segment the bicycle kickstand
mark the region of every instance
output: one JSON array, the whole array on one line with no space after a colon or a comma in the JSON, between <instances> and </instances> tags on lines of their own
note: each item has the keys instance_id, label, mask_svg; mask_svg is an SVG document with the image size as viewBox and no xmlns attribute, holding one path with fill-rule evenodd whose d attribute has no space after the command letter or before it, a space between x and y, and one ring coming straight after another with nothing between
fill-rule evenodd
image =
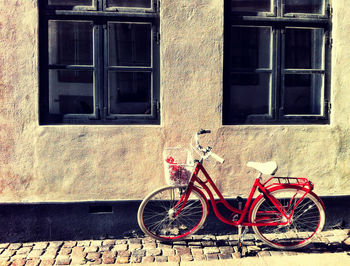
<instances>
[{"instance_id":1,"label":"bicycle kickstand","mask_svg":"<svg viewBox=\"0 0 350 266\"><path fill-rule=\"evenodd\" d=\"M238 240L237 245L238 251L241 255L242 257L243 253L242 255L243 247L243 241L244 237L248 230L248 227L244 227L243 232L242 231L242 227L243 227L242 225L238 225Z\"/></svg>"}]
</instances>

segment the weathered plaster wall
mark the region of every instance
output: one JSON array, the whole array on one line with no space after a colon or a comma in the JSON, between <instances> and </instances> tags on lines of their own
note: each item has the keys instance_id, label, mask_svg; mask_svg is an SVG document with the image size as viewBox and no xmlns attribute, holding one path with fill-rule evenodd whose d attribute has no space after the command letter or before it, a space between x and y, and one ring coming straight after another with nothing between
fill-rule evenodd
<instances>
[{"instance_id":1,"label":"weathered plaster wall","mask_svg":"<svg viewBox=\"0 0 350 266\"><path fill-rule=\"evenodd\" d=\"M164 184L163 177L162 152L164 147L176 145L187 145L192 134L200 128L212 129L213 133L204 140L214 146L215 152L227 159L223 166L216 163L207 165L219 187L227 196L246 195L256 174L244 165L250 160L260 161L275 160L279 163L279 175L306 176L315 182L317 194L326 195L350 194L350 163L349 110L350 94L347 89L350 82L350 10L346 5L346 0L334 1L332 68L332 112L330 125L296 126L222 126L223 7L223 0L162 0L160 21L161 29L161 79L162 125L155 126L38 126L38 19L37 0L0 0L0 201L5 202L140 199L152 190Z\"/></svg>"}]
</instances>

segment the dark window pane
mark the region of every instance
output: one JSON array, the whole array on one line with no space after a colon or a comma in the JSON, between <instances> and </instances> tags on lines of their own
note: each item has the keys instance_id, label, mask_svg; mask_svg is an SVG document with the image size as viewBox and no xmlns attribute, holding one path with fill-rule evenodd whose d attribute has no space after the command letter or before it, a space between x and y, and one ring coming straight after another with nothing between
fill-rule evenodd
<instances>
[{"instance_id":1,"label":"dark window pane","mask_svg":"<svg viewBox=\"0 0 350 266\"><path fill-rule=\"evenodd\" d=\"M286 74L284 83L285 87L284 92L284 113L287 115L291 114L298 115L317 115L321 114L321 104L323 85L323 74Z\"/></svg>"},{"instance_id":2,"label":"dark window pane","mask_svg":"<svg viewBox=\"0 0 350 266\"><path fill-rule=\"evenodd\" d=\"M322 12L323 10L324 0L285 0L285 13L306 13L319 14L324 12Z\"/></svg>"},{"instance_id":3,"label":"dark window pane","mask_svg":"<svg viewBox=\"0 0 350 266\"><path fill-rule=\"evenodd\" d=\"M48 4L50 5L59 6L92 6L92 0L48 0Z\"/></svg>"},{"instance_id":4,"label":"dark window pane","mask_svg":"<svg viewBox=\"0 0 350 266\"><path fill-rule=\"evenodd\" d=\"M107 0L107 7L129 7L146 8L150 8L151 6L151 0Z\"/></svg>"},{"instance_id":5,"label":"dark window pane","mask_svg":"<svg viewBox=\"0 0 350 266\"><path fill-rule=\"evenodd\" d=\"M109 94L110 106L109 110L111 114L151 114L151 73L145 72L109 72Z\"/></svg>"},{"instance_id":6,"label":"dark window pane","mask_svg":"<svg viewBox=\"0 0 350 266\"><path fill-rule=\"evenodd\" d=\"M109 65L126 66L151 66L151 24L121 23L110 23L108 28L109 30L109 55L108 57L109 61Z\"/></svg>"},{"instance_id":7,"label":"dark window pane","mask_svg":"<svg viewBox=\"0 0 350 266\"><path fill-rule=\"evenodd\" d=\"M323 41L324 29L308 29L286 28L285 45L285 68L315 69L321 69L323 60Z\"/></svg>"},{"instance_id":8,"label":"dark window pane","mask_svg":"<svg viewBox=\"0 0 350 266\"><path fill-rule=\"evenodd\" d=\"M93 31L93 27L91 22L84 22L62 21L49 21L49 64L79 65L93 65L93 40L92 35Z\"/></svg>"},{"instance_id":9,"label":"dark window pane","mask_svg":"<svg viewBox=\"0 0 350 266\"><path fill-rule=\"evenodd\" d=\"M258 115L269 114L270 90L270 73L256 73L252 74L240 73L231 74L231 82L230 93L226 96L230 98L225 100L229 102L229 110L228 114L232 119L240 122L244 122L251 115ZM251 84L251 79L254 78L256 84Z\"/></svg>"},{"instance_id":10,"label":"dark window pane","mask_svg":"<svg viewBox=\"0 0 350 266\"><path fill-rule=\"evenodd\" d=\"M231 30L231 68L235 69L246 68L256 69L257 68L270 68L270 57L271 35L271 29L268 27L237 27L233 26Z\"/></svg>"},{"instance_id":11,"label":"dark window pane","mask_svg":"<svg viewBox=\"0 0 350 266\"><path fill-rule=\"evenodd\" d=\"M93 71L62 70L49 70L49 109L51 114L93 114ZM72 76L77 75L85 76L86 79L84 83L77 83L65 82L59 79L62 76ZM78 75L77 72L81 72Z\"/></svg>"},{"instance_id":12,"label":"dark window pane","mask_svg":"<svg viewBox=\"0 0 350 266\"><path fill-rule=\"evenodd\" d=\"M263 12L270 12L271 8L271 0L231 0L231 5L232 11L239 12L248 12L252 13Z\"/></svg>"}]
</instances>

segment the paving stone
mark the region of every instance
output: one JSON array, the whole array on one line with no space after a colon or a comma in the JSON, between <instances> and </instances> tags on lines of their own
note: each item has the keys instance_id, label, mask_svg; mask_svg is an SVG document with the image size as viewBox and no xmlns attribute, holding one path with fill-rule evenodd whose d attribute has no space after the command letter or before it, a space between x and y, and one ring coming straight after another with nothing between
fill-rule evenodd
<instances>
[{"instance_id":1,"label":"paving stone","mask_svg":"<svg viewBox=\"0 0 350 266\"><path fill-rule=\"evenodd\" d=\"M41 258L45 258L48 259L53 258L51 259L55 258L58 252L58 250L56 249L52 249L53 248L49 249L45 249L47 250L41 255Z\"/></svg>"},{"instance_id":2,"label":"paving stone","mask_svg":"<svg viewBox=\"0 0 350 266\"><path fill-rule=\"evenodd\" d=\"M55 264L60 265L69 265L71 261L71 258L67 255L60 255L58 256L57 257L55 263Z\"/></svg>"},{"instance_id":3,"label":"paving stone","mask_svg":"<svg viewBox=\"0 0 350 266\"><path fill-rule=\"evenodd\" d=\"M54 241L49 243L49 248L60 248L63 244L63 242L61 241Z\"/></svg>"},{"instance_id":4,"label":"paving stone","mask_svg":"<svg viewBox=\"0 0 350 266\"><path fill-rule=\"evenodd\" d=\"M183 261L188 261L186 262L190 261L193 261L194 258L193 257L191 254L185 254L180 256L182 262Z\"/></svg>"},{"instance_id":5,"label":"paving stone","mask_svg":"<svg viewBox=\"0 0 350 266\"><path fill-rule=\"evenodd\" d=\"M118 256L116 260L116 263L122 264L129 263L129 257L120 257Z\"/></svg>"},{"instance_id":6,"label":"paving stone","mask_svg":"<svg viewBox=\"0 0 350 266\"><path fill-rule=\"evenodd\" d=\"M220 252L223 253L233 253L233 247L229 246L221 246L223 247L219 247Z\"/></svg>"},{"instance_id":7,"label":"paving stone","mask_svg":"<svg viewBox=\"0 0 350 266\"><path fill-rule=\"evenodd\" d=\"M209 241L201 241L201 245L204 247L209 247L216 246L216 243L213 241L207 240Z\"/></svg>"},{"instance_id":8,"label":"paving stone","mask_svg":"<svg viewBox=\"0 0 350 266\"><path fill-rule=\"evenodd\" d=\"M114 264L116 259L115 257L102 257L102 263L105 264Z\"/></svg>"},{"instance_id":9,"label":"paving stone","mask_svg":"<svg viewBox=\"0 0 350 266\"><path fill-rule=\"evenodd\" d=\"M217 247L204 247L203 251L205 255L206 254L211 254L220 253L220 249Z\"/></svg>"},{"instance_id":10,"label":"paving stone","mask_svg":"<svg viewBox=\"0 0 350 266\"><path fill-rule=\"evenodd\" d=\"M68 255L72 252L72 248L68 247L62 247L59 252L59 255Z\"/></svg>"},{"instance_id":11,"label":"paving stone","mask_svg":"<svg viewBox=\"0 0 350 266\"><path fill-rule=\"evenodd\" d=\"M153 249L157 247L156 242L147 242L149 243L144 243L143 246L144 249Z\"/></svg>"},{"instance_id":12,"label":"paving stone","mask_svg":"<svg viewBox=\"0 0 350 266\"><path fill-rule=\"evenodd\" d=\"M142 259L142 263L149 263L154 262L155 259L154 256L147 256Z\"/></svg>"},{"instance_id":13,"label":"paving stone","mask_svg":"<svg viewBox=\"0 0 350 266\"><path fill-rule=\"evenodd\" d=\"M283 256L284 255L283 251L274 250L270 250L272 251L269 251L271 256Z\"/></svg>"},{"instance_id":14,"label":"paving stone","mask_svg":"<svg viewBox=\"0 0 350 266\"><path fill-rule=\"evenodd\" d=\"M347 237L343 242L344 245L349 246L350 246L350 237Z\"/></svg>"},{"instance_id":15,"label":"paving stone","mask_svg":"<svg viewBox=\"0 0 350 266\"><path fill-rule=\"evenodd\" d=\"M168 257L166 256L156 256L155 258L155 262L167 262L168 261Z\"/></svg>"},{"instance_id":16,"label":"paving stone","mask_svg":"<svg viewBox=\"0 0 350 266\"><path fill-rule=\"evenodd\" d=\"M65 241L63 245L64 248L74 248L72 247L76 246L77 242L75 241Z\"/></svg>"},{"instance_id":17,"label":"paving stone","mask_svg":"<svg viewBox=\"0 0 350 266\"><path fill-rule=\"evenodd\" d=\"M162 251L162 255L165 256L174 256L175 254L175 250L174 250L170 248L163 248Z\"/></svg>"},{"instance_id":18,"label":"paving stone","mask_svg":"<svg viewBox=\"0 0 350 266\"><path fill-rule=\"evenodd\" d=\"M240 259L242 256L240 252L234 252L232 255L232 257L236 259Z\"/></svg>"},{"instance_id":19,"label":"paving stone","mask_svg":"<svg viewBox=\"0 0 350 266\"><path fill-rule=\"evenodd\" d=\"M78 241L77 244L77 246L87 247L90 246L90 241Z\"/></svg>"},{"instance_id":20,"label":"paving stone","mask_svg":"<svg viewBox=\"0 0 350 266\"><path fill-rule=\"evenodd\" d=\"M109 251L114 247L110 245L101 245L103 246L99 247L99 250L100 252Z\"/></svg>"},{"instance_id":21,"label":"paving stone","mask_svg":"<svg viewBox=\"0 0 350 266\"><path fill-rule=\"evenodd\" d=\"M188 243L188 245L189 247L194 249L197 248L202 248L202 246L201 241L192 241Z\"/></svg>"},{"instance_id":22,"label":"paving stone","mask_svg":"<svg viewBox=\"0 0 350 266\"><path fill-rule=\"evenodd\" d=\"M42 250L47 248L49 244L48 242L38 242L34 244L33 249L42 249Z\"/></svg>"},{"instance_id":23,"label":"paving stone","mask_svg":"<svg viewBox=\"0 0 350 266\"><path fill-rule=\"evenodd\" d=\"M249 246L254 246L255 244L255 242L253 241L248 241L250 240L245 241L244 239L243 243L244 245Z\"/></svg>"},{"instance_id":24,"label":"paving stone","mask_svg":"<svg viewBox=\"0 0 350 266\"><path fill-rule=\"evenodd\" d=\"M142 261L142 257L140 256L131 256L130 259L130 263L141 263Z\"/></svg>"},{"instance_id":25,"label":"paving stone","mask_svg":"<svg viewBox=\"0 0 350 266\"><path fill-rule=\"evenodd\" d=\"M141 239L140 239L132 238L134 239L129 239L128 242L130 244L141 244L142 243Z\"/></svg>"},{"instance_id":26,"label":"paving stone","mask_svg":"<svg viewBox=\"0 0 350 266\"><path fill-rule=\"evenodd\" d=\"M85 258L71 258L71 262L70 265L85 265L86 263L86 262Z\"/></svg>"},{"instance_id":27,"label":"paving stone","mask_svg":"<svg viewBox=\"0 0 350 266\"><path fill-rule=\"evenodd\" d=\"M16 259L12 261L11 265L16 266L24 266L26 263L26 259ZM5 263L7 264L10 263L6 261Z\"/></svg>"},{"instance_id":28,"label":"paving stone","mask_svg":"<svg viewBox=\"0 0 350 266\"><path fill-rule=\"evenodd\" d=\"M54 265L55 261L54 259L42 259L41 262L40 266L50 266Z\"/></svg>"},{"instance_id":29,"label":"paving stone","mask_svg":"<svg viewBox=\"0 0 350 266\"><path fill-rule=\"evenodd\" d=\"M272 256L271 255L269 251L268 251L261 251L256 254L260 257Z\"/></svg>"},{"instance_id":30,"label":"paving stone","mask_svg":"<svg viewBox=\"0 0 350 266\"><path fill-rule=\"evenodd\" d=\"M112 257L116 257L117 256L117 252L113 251L106 251L102 253L102 257L105 258L106 257L107 259L107 257L111 258Z\"/></svg>"},{"instance_id":31,"label":"paving stone","mask_svg":"<svg viewBox=\"0 0 350 266\"><path fill-rule=\"evenodd\" d=\"M25 255L29 254L29 253L32 249L32 247L24 247L20 248L18 251L17 249L16 255L20 255L25 254Z\"/></svg>"},{"instance_id":32,"label":"paving stone","mask_svg":"<svg viewBox=\"0 0 350 266\"><path fill-rule=\"evenodd\" d=\"M142 245L140 244L129 244L129 245L128 249L131 250L135 250L143 248L142 247Z\"/></svg>"},{"instance_id":33,"label":"paving stone","mask_svg":"<svg viewBox=\"0 0 350 266\"><path fill-rule=\"evenodd\" d=\"M102 259L100 258L98 259L97 259L93 261L89 262L89 265L97 265L102 264Z\"/></svg>"},{"instance_id":34,"label":"paving stone","mask_svg":"<svg viewBox=\"0 0 350 266\"><path fill-rule=\"evenodd\" d=\"M90 246L101 246L102 245L102 241L100 240L93 240L91 241L90 242Z\"/></svg>"},{"instance_id":35,"label":"paving stone","mask_svg":"<svg viewBox=\"0 0 350 266\"><path fill-rule=\"evenodd\" d=\"M87 253L86 258L88 261L93 261L98 260L101 256L101 254L97 252L90 252L92 253Z\"/></svg>"},{"instance_id":36,"label":"paving stone","mask_svg":"<svg viewBox=\"0 0 350 266\"><path fill-rule=\"evenodd\" d=\"M287 256L291 256L298 255L298 253L294 251L283 251L283 254Z\"/></svg>"},{"instance_id":37,"label":"paving stone","mask_svg":"<svg viewBox=\"0 0 350 266\"><path fill-rule=\"evenodd\" d=\"M247 248L249 253L250 252L257 252L261 251L261 248L257 246L249 246Z\"/></svg>"},{"instance_id":38,"label":"paving stone","mask_svg":"<svg viewBox=\"0 0 350 266\"><path fill-rule=\"evenodd\" d=\"M155 249L150 249L146 250L147 257L148 256L157 256L161 255L161 249L153 248Z\"/></svg>"},{"instance_id":39,"label":"paving stone","mask_svg":"<svg viewBox=\"0 0 350 266\"><path fill-rule=\"evenodd\" d=\"M97 252L99 249L97 246L89 246L84 248L84 252L89 253Z\"/></svg>"},{"instance_id":40,"label":"paving stone","mask_svg":"<svg viewBox=\"0 0 350 266\"><path fill-rule=\"evenodd\" d=\"M225 259L232 259L232 253L222 253L224 254L219 254L219 258L224 260Z\"/></svg>"},{"instance_id":41,"label":"paving stone","mask_svg":"<svg viewBox=\"0 0 350 266\"><path fill-rule=\"evenodd\" d=\"M218 260L218 255L216 254L211 254L213 253L209 254L206 254L207 260L211 261L212 260Z\"/></svg>"},{"instance_id":42,"label":"paving stone","mask_svg":"<svg viewBox=\"0 0 350 266\"><path fill-rule=\"evenodd\" d=\"M130 251L121 251L117 252L117 255L123 257L128 257L132 254L131 253Z\"/></svg>"},{"instance_id":43,"label":"paving stone","mask_svg":"<svg viewBox=\"0 0 350 266\"><path fill-rule=\"evenodd\" d=\"M172 248L172 243L169 243L157 242L157 247L160 248Z\"/></svg>"},{"instance_id":44,"label":"paving stone","mask_svg":"<svg viewBox=\"0 0 350 266\"><path fill-rule=\"evenodd\" d=\"M9 245L8 248L8 249L13 250L17 250L22 247L22 244L20 243L13 243Z\"/></svg>"},{"instance_id":45,"label":"paving stone","mask_svg":"<svg viewBox=\"0 0 350 266\"><path fill-rule=\"evenodd\" d=\"M27 258L27 254L18 254L20 255L15 254L15 255L11 257L12 262L13 260L17 260L18 258L18 260L25 259Z\"/></svg>"},{"instance_id":46,"label":"paving stone","mask_svg":"<svg viewBox=\"0 0 350 266\"><path fill-rule=\"evenodd\" d=\"M115 240L115 245L126 244L127 242L127 240Z\"/></svg>"},{"instance_id":47,"label":"paving stone","mask_svg":"<svg viewBox=\"0 0 350 266\"><path fill-rule=\"evenodd\" d=\"M10 244L8 243L1 243L0 245L0 249L7 249L8 248Z\"/></svg>"},{"instance_id":48,"label":"paving stone","mask_svg":"<svg viewBox=\"0 0 350 266\"><path fill-rule=\"evenodd\" d=\"M168 256L168 262L174 262L179 263L181 259L179 255L175 255L173 256Z\"/></svg>"},{"instance_id":49,"label":"paving stone","mask_svg":"<svg viewBox=\"0 0 350 266\"><path fill-rule=\"evenodd\" d=\"M207 259L207 258L203 253L201 254L193 254L193 257L195 261L202 261Z\"/></svg>"},{"instance_id":50,"label":"paving stone","mask_svg":"<svg viewBox=\"0 0 350 266\"><path fill-rule=\"evenodd\" d=\"M35 259L31 259L27 260L25 265L28 266L38 266L41 262L41 260L37 258Z\"/></svg>"},{"instance_id":51,"label":"paving stone","mask_svg":"<svg viewBox=\"0 0 350 266\"><path fill-rule=\"evenodd\" d=\"M108 240L104 240L102 243L102 245L114 245L115 244L115 240L109 239Z\"/></svg>"},{"instance_id":52,"label":"paving stone","mask_svg":"<svg viewBox=\"0 0 350 266\"><path fill-rule=\"evenodd\" d=\"M174 249L176 250L176 254L180 256L187 254L191 254L191 249L187 247L175 247Z\"/></svg>"},{"instance_id":53,"label":"paving stone","mask_svg":"<svg viewBox=\"0 0 350 266\"><path fill-rule=\"evenodd\" d=\"M325 237L334 236L334 233L331 231L323 231L319 233L321 234L320 235Z\"/></svg>"},{"instance_id":54,"label":"paving stone","mask_svg":"<svg viewBox=\"0 0 350 266\"><path fill-rule=\"evenodd\" d=\"M33 250L28 254L27 258L29 259L33 258L37 258L39 257L43 254L43 250Z\"/></svg>"},{"instance_id":55,"label":"paving stone","mask_svg":"<svg viewBox=\"0 0 350 266\"><path fill-rule=\"evenodd\" d=\"M146 255L146 251L144 250L139 249L141 250L136 250L132 251L132 256L143 257Z\"/></svg>"},{"instance_id":56,"label":"paving stone","mask_svg":"<svg viewBox=\"0 0 350 266\"><path fill-rule=\"evenodd\" d=\"M126 251L128 249L128 245L126 244L117 244L119 245L115 245L112 250L115 251Z\"/></svg>"},{"instance_id":57,"label":"paving stone","mask_svg":"<svg viewBox=\"0 0 350 266\"><path fill-rule=\"evenodd\" d=\"M216 239L219 240L229 240L229 236L227 235L219 235L221 236L216 236Z\"/></svg>"}]
</instances>

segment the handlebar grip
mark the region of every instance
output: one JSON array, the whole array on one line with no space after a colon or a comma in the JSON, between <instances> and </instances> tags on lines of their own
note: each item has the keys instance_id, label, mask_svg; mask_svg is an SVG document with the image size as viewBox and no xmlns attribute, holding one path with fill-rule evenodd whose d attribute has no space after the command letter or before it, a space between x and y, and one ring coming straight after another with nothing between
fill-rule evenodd
<instances>
[{"instance_id":1,"label":"handlebar grip","mask_svg":"<svg viewBox=\"0 0 350 266\"><path fill-rule=\"evenodd\" d=\"M216 160L221 163L223 163L225 160L216 154L212 152L211 151L210 156L211 156Z\"/></svg>"},{"instance_id":2,"label":"handlebar grip","mask_svg":"<svg viewBox=\"0 0 350 266\"><path fill-rule=\"evenodd\" d=\"M197 134L198 135L204 134L211 133L211 130L206 130L202 129L198 131Z\"/></svg>"}]
</instances>

